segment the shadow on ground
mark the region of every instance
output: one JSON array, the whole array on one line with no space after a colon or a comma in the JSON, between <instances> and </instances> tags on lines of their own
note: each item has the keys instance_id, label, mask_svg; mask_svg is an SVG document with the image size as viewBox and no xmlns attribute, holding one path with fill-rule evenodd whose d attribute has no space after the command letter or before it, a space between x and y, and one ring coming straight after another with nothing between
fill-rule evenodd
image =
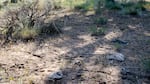
<instances>
[{"instance_id":1,"label":"shadow on ground","mask_svg":"<svg viewBox=\"0 0 150 84\"><path fill-rule=\"evenodd\" d=\"M91 36L91 32L87 31L90 27L94 25L92 21L94 17L99 17L97 16L91 16L73 15L67 17L69 17L69 21L64 29L65 34L67 35L69 39L54 45L61 48L62 47L66 47L67 51L67 53L62 53L64 54L58 56L65 61L65 64L61 69L63 72L64 76L61 83L64 84L97 84L110 84L114 83L116 84L137 83L135 84L140 83L138 84L144 83L148 84L149 83L148 79L149 75L146 75L147 73L144 69L143 65L141 60L147 58L145 59L149 59L148 53L150 52L149 46L147 42L150 40L148 35L147 35L149 31L149 24L146 23L149 22L149 16L140 17L126 16L122 16L118 14L111 11L111 12L104 14L104 18L105 17L109 20L106 26L107 30L104 36L97 36L93 37ZM121 53L125 55L125 61L121 62L120 62L113 60L108 60L106 56L111 52L117 52ZM128 44L115 43L111 42L115 39L118 39L122 41L126 41L127 43ZM144 32L148 32L145 35Z\"/></svg>"}]
</instances>

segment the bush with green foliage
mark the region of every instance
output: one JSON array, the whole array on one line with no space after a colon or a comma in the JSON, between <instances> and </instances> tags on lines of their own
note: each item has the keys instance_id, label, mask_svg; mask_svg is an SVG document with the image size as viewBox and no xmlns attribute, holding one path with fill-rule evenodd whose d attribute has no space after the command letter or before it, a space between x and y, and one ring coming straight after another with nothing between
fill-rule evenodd
<instances>
[{"instance_id":1,"label":"bush with green foliage","mask_svg":"<svg viewBox=\"0 0 150 84\"><path fill-rule=\"evenodd\" d=\"M117 51L120 51L121 47L122 46L118 43L114 43L114 46Z\"/></svg>"},{"instance_id":2,"label":"bush with green foliage","mask_svg":"<svg viewBox=\"0 0 150 84\"><path fill-rule=\"evenodd\" d=\"M145 2L144 1L143 6L146 10L150 10L150 2Z\"/></svg>"},{"instance_id":3,"label":"bush with green foliage","mask_svg":"<svg viewBox=\"0 0 150 84\"><path fill-rule=\"evenodd\" d=\"M102 27L93 27L89 29L91 30L90 31L93 33L90 35L95 36L104 35L106 30L106 28Z\"/></svg>"},{"instance_id":4,"label":"bush with green foliage","mask_svg":"<svg viewBox=\"0 0 150 84\"><path fill-rule=\"evenodd\" d=\"M117 2L114 1L116 0L105 0L105 7L109 9L110 9L120 10L121 9L121 5Z\"/></svg>"},{"instance_id":5,"label":"bush with green foliage","mask_svg":"<svg viewBox=\"0 0 150 84\"><path fill-rule=\"evenodd\" d=\"M13 33L13 37L14 37L27 40L33 39L39 35L40 31L39 29L33 28L23 28L18 31L16 31Z\"/></svg>"},{"instance_id":6,"label":"bush with green foliage","mask_svg":"<svg viewBox=\"0 0 150 84\"><path fill-rule=\"evenodd\" d=\"M17 3L19 1L17 0L11 0L11 3Z\"/></svg>"},{"instance_id":7,"label":"bush with green foliage","mask_svg":"<svg viewBox=\"0 0 150 84\"><path fill-rule=\"evenodd\" d=\"M144 66L144 68L148 71L150 71L150 59L146 59L142 60L142 62Z\"/></svg>"},{"instance_id":8,"label":"bush with green foliage","mask_svg":"<svg viewBox=\"0 0 150 84\"><path fill-rule=\"evenodd\" d=\"M143 7L143 3L139 3L141 2L137 3L129 3L121 4L122 6L121 13L123 14L136 15L141 15L142 11L145 11L145 8Z\"/></svg>"},{"instance_id":9,"label":"bush with green foliage","mask_svg":"<svg viewBox=\"0 0 150 84\"><path fill-rule=\"evenodd\" d=\"M0 11L2 9L2 5L0 3Z\"/></svg>"},{"instance_id":10,"label":"bush with green foliage","mask_svg":"<svg viewBox=\"0 0 150 84\"><path fill-rule=\"evenodd\" d=\"M85 3L78 5L77 4L74 8L78 10L84 10L85 11L94 10L94 5L95 7L94 1L91 0L87 0Z\"/></svg>"},{"instance_id":11,"label":"bush with green foliage","mask_svg":"<svg viewBox=\"0 0 150 84\"><path fill-rule=\"evenodd\" d=\"M50 22L51 26L48 27L50 28L45 28L46 26L44 22L45 22L45 21L49 16L51 11L51 7L48 2L48 4L43 8L44 9L39 8L39 1L37 0L35 2L28 4L30 3L26 4L23 4L20 8L12 10L12 9L7 11L3 17L2 19L1 17L0 24L0 33L4 35L5 36L5 40L9 40L14 38L17 39L15 38L24 39L32 39L39 35L45 33L43 34L47 34L55 32L60 32L54 24L54 22ZM48 32L43 32L43 31L47 31Z\"/></svg>"},{"instance_id":12,"label":"bush with green foliage","mask_svg":"<svg viewBox=\"0 0 150 84\"><path fill-rule=\"evenodd\" d=\"M105 7L109 9L111 9L115 10L113 9L117 10L121 10L120 13L123 14L136 15L141 15L143 11L147 10L146 9L144 6L145 2L140 1L138 2L126 2L122 3L124 2L121 3L117 2L114 0L105 0Z\"/></svg>"},{"instance_id":13,"label":"bush with green foliage","mask_svg":"<svg viewBox=\"0 0 150 84\"><path fill-rule=\"evenodd\" d=\"M107 24L107 18L103 17L99 17L101 18L96 18L95 21L96 24L99 25L103 25Z\"/></svg>"},{"instance_id":14,"label":"bush with green foliage","mask_svg":"<svg viewBox=\"0 0 150 84\"><path fill-rule=\"evenodd\" d=\"M105 4L104 5L105 0L97 0L97 2L95 2L95 10L96 14L101 14L103 11Z\"/></svg>"}]
</instances>

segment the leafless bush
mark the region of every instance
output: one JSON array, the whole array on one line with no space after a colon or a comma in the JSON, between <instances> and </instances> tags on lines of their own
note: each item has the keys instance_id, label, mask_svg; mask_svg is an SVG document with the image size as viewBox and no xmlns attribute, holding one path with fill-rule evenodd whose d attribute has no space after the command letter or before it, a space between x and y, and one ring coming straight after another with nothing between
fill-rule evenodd
<instances>
[{"instance_id":1,"label":"leafless bush","mask_svg":"<svg viewBox=\"0 0 150 84\"><path fill-rule=\"evenodd\" d=\"M44 22L48 17L49 15L50 17L51 11L51 5L48 3L43 6L45 7L40 7L39 4L40 6L39 0L35 0L37 1L30 3L32 4L23 4L20 8L12 10L8 10L2 18L0 18L0 32L3 36L4 34L4 39L7 41L11 40L15 38L27 39L31 39L37 36L42 33L43 33L44 29L43 31L44 26ZM50 30L54 30L50 32L58 32L56 33L60 32L58 28L56 27L54 22L48 23L51 24L49 25L54 27L50 27L49 28ZM48 30L49 29L45 30L48 31ZM44 33L46 33L45 31ZM49 31L48 33L50 33ZM52 28L54 29L51 29Z\"/></svg>"}]
</instances>

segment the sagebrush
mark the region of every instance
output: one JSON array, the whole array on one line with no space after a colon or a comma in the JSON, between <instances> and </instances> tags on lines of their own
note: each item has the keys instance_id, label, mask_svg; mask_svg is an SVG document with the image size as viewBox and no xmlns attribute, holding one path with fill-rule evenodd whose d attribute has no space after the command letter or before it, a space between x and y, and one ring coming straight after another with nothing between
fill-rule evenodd
<instances>
[{"instance_id":1,"label":"sagebrush","mask_svg":"<svg viewBox=\"0 0 150 84\"><path fill-rule=\"evenodd\" d=\"M46 2L48 3L40 6L39 5L39 0L37 0L35 1L34 2L21 5L21 7L19 8L7 10L7 11L4 16L0 18L1 19L0 22L1 27L0 25L1 30L0 31L1 35L4 35L4 39L8 41L9 40L16 39L20 38L18 39L32 39L41 34L44 33L50 34L51 33L57 32L57 33L61 31L54 25L55 23L53 21L49 23L47 23L51 25L51 27L46 29L45 27L46 25L45 26L45 21L51 14L51 9L52 11L51 7L50 2ZM45 28L46 31L50 30L48 31L50 32L42 32L44 31L43 29ZM44 7L41 7L42 6Z\"/></svg>"}]
</instances>

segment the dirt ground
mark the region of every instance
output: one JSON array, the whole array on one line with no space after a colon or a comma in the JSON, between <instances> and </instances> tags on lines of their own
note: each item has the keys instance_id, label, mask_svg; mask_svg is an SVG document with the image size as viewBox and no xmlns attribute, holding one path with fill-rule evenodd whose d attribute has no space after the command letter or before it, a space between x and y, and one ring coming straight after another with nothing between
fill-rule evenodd
<instances>
[{"instance_id":1,"label":"dirt ground","mask_svg":"<svg viewBox=\"0 0 150 84\"><path fill-rule=\"evenodd\" d=\"M39 38L34 41L26 43L19 41L17 43L8 45L0 48L0 84L54 84L51 82L47 83L47 76L53 73L58 71L62 71L63 75L62 79L55 82L55 84L146 84L150 84L150 72L144 69L143 60L150 59L150 16L145 12L142 17L138 16L121 15L117 12L113 11L105 11L102 15L109 20L106 25L102 25L106 30L104 35L95 36L91 36L92 32L89 29L96 25L94 23L94 19L99 17L98 15L94 15L93 12L81 13L82 12L77 12L59 13L62 15L58 15L57 19L61 21L65 20L65 25L61 28L63 33L59 35L45 38ZM106 56L108 56L110 52L115 52L122 53L125 57L125 61L108 60ZM128 42L126 44L116 44L113 40L117 39Z\"/></svg>"}]
</instances>

